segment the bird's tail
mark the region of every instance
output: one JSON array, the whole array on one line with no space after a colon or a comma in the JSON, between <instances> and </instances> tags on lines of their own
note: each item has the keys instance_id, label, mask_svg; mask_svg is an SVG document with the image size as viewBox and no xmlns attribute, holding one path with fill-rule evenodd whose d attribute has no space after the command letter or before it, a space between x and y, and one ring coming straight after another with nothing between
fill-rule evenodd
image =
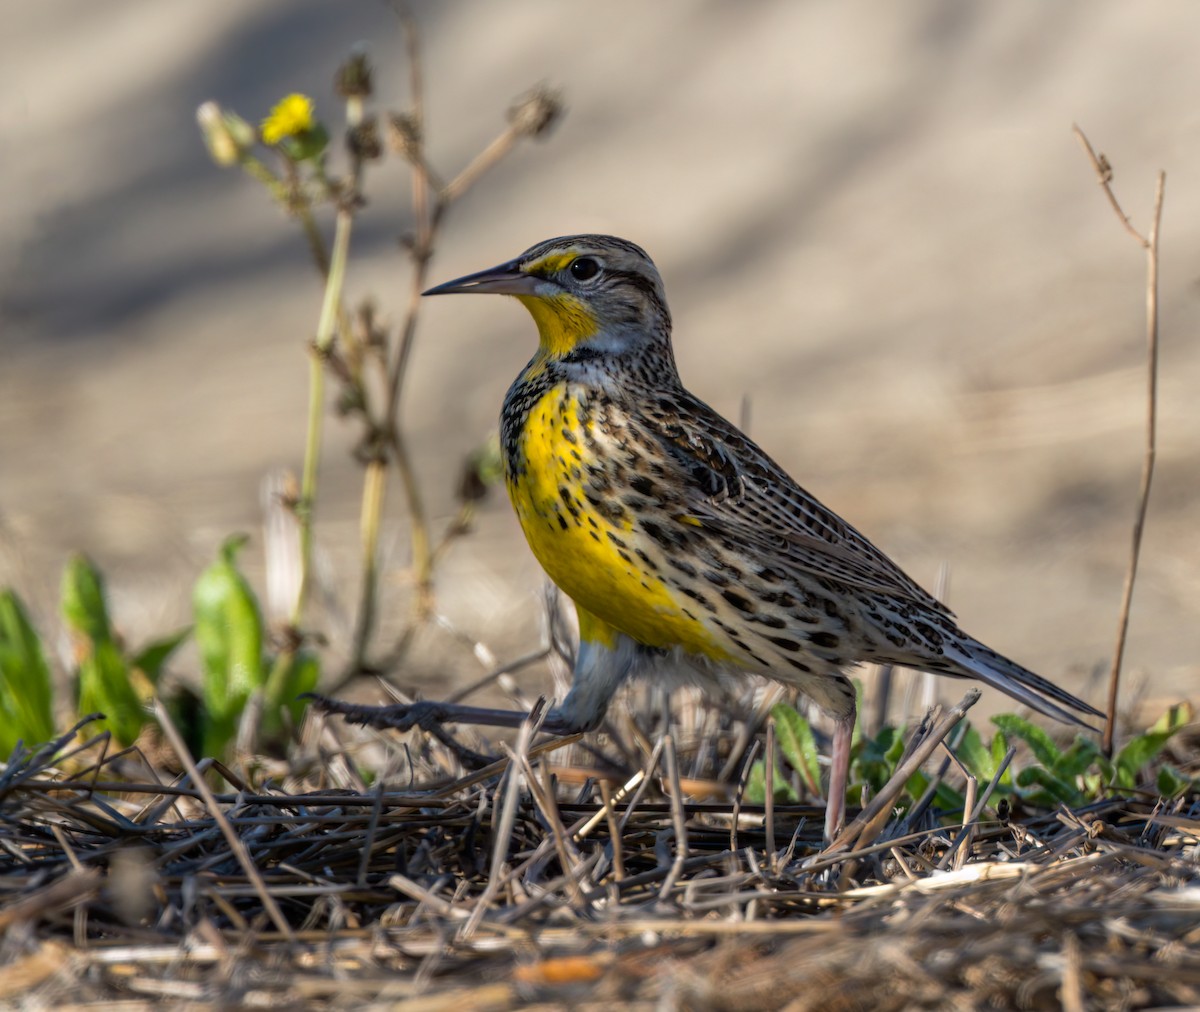
<instances>
[{"instance_id":1,"label":"bird's tail","mask_svg":"<svg viewBox=\"0 0 1200 1012\"><path fill-rule=\"evenodd\" d=\"M963 635L956 644L946 643L945 656L961 668L959 675L979 680L999 690L1044 715L1058 720L1096 730L1071 710L1090 715L1104 717L1104 713L1044 678L1019 665L968 636Z\"/></svg>"}]
</instances>

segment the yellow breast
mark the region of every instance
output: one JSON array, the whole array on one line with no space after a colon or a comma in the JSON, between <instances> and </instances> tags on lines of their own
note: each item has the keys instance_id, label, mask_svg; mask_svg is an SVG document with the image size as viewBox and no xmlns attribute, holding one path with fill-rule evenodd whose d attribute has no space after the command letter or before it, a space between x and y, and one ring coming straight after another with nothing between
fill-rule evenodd
<instances>
[{"instance_id":1,"label":"yellow breast","mask_svg":"<svg viewBox=\"0 0 1200 1012\"><path fill-rule=\"evenodd\" d=\"M688 609L688 602L659 578L661 549L642 535L629 508L620 501L624 490L613 481L613 464L621 449L620 432L605 431L588 409L587 402L562 385L553 387L531 407L521 433L515 462L510 462L508 485L510 497L532 551L553 581L584 610L607 625L650 647L675 648L721 661L729 655L701 619Z\"/></svg>"}]
</instances>

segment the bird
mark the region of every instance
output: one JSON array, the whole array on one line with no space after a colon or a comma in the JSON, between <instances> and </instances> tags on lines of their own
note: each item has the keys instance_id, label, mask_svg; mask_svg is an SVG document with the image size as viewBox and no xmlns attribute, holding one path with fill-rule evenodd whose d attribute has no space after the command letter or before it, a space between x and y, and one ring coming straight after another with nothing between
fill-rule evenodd
<instances>
[{"instance_id":1,"label":"bird","mask_svg":"<svg viewBox=\"0 0 1200 1012\"><path fill-rule=\"evenodd\" d=\"M1076 713L1104 716L1098 709L986 646L959 628L953 614L856 529L806 491L752 439L683 386L673 353L671 317L660 273L642 247L613 235L581 234L548 239L495 267L428 288L426 296L464 293L513 295L533 317L540 338L537 350L507 391L499 422L506 488L530 548L549 578L575 603L580 639L568 694L545 718L544 729L564 733L595 730L623 682L683 668L704 685L752 673L795 688L834 721L824 834L831 841L843 825L857 694L846 670L860 663L890 664L983 682L1053 719L1089 727ZM477 707L419 702L410 721L505 724L526 716Z\"/></svg>"}]
</instances>

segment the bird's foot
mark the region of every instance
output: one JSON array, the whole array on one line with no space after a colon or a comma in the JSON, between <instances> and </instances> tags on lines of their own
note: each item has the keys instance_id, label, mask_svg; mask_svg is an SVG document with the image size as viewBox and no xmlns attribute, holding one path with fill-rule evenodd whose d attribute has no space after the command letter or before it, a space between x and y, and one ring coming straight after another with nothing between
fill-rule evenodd
<instances>
[{"instance_id":1,"label":"bird's foot","mask_svg":"<svg viewBox=\"0 0 1200 1012\"><path fill-rule=\"evenodd\" d=\"M418 701L407 704L373 705L353 704L315 694L308 694L320 711L341 715L349 723L383 729L393 729L403 732L418 728L428 733L455 754L467 769L479 769L495 761L497 757L478 752L463 744L446 729L445 724L465 721L455 713L457 706L434 701Z\"/></svg>"},{"instance_id":2,"label":"bird's foot","mask_svg":"<svg viewBox=\"0 0 1200 1012\"><path fill-rule=\"evenodd\" d=\"M434 701L422 701L383 705L369 705L350 703L313 693L308 695L320 711L342 715L348 723L387 729L407 731L417 727L428 732L444 724L457 722L448 711L454 707Z\"/></svg>"}]
</instances>

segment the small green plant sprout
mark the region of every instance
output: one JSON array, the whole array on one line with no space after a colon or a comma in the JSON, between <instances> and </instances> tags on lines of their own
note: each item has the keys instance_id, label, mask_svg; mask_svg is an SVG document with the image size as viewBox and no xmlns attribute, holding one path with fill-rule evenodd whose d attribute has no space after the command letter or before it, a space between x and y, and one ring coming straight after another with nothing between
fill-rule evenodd
<instances>
[{"instance_id":1,"label":"small green plant sprout","mask_svg":"<svg viewBox=\"0 0 1200 1012\"><path fill-rule=\"evenodd\" d=\"M30 622L23 604L13 590L0 591L0 757L8 757L20 742L29 747L48 741L54 736L52 678L39 635Z\"/></svg>"},{"instance_id":2,"label":"small green plant sprout","mask_svg":"<svg viewBox=\"0 0 1200 1012\"><path fill-rule=\"evenodd\" d=\"M771 708L770 715L775 721L777 742L783 755L804 784L809 796L819 796L821 792L817 745L810 725L806 718L789 705L781 703ZM752 803L763 804L766 798L766 759L760 758L753 763L747 780L746 799ZM790 778L776 765L772 780L774 800L782 802L796 802L801 798Z\"/></svg>"},{"instance_id":3,"label":"small green plant sprout","mask_svg":"<svg viewBox=\"0 0 1200 1012\"><path fill-rule=\"evenodd\" d=\"M1066 749L1060 749L1042 729L1015 715L1000 715L992 718L999 729L993 741L992 753L1006 750L1010 741L1018 740L1026 744L1036 761L1016 772L1009 769L1001 783L1023 801L1036 806L1051 806L1058 803L1079 806L1112 794L1148 791L1167 797L1176 796L1191 785L1192 780L1159 758L1169 740L1193 719L1193 711L1188 703L1180 703L1171 707L1148 729L1130 739L1110 761L1097 743L1079 734Z\"/></svg>"},{"instance_id":4,"label":"small green plant sprout","mask_svg":"<svg viewBox=\"0 0 1200 1012\"><path fill-rule=\"evenodd\" d=\"M1170 708L1150 728L1130 739L1112 760L1107 759L1096 742L1080 734L1067 747L1059 747L1045 730L1016 714L1003 714L991 718L998 730L987 744L976 728L964 720L948 739L949 747L980 785L997 781L991 796L1035 808L1081 807L1109 795L1145 791L1173 798L1192 786L1193 780L1160 758L1170 738L1192 721L1193 709L1184 702ZM878 794L892 777L905 752L905 728L886 725L873 739L863 735L856 742L850 779L850 796ZM772 708L780 751L787 768L796 772L810 797L821 795L816 741L807 719L785 703ZM932 799L934 807L944 814L960 817L965 804L964 793L938 777ZM910 777L897 806L905 810L924 794L936 778L919 770ZM754 762L747 781L746 799L754 804L765 802L765 759ZM789 776L777 764L773 779L775 800L784 802L800 800ZM1000 771L1013 743L1023 743L1034 761L1022 765L1012 764Z\"/></svg>"},{"instance_id":5,"label":"small green plant sprout","mask_svg":"<svg viewBox=\"0 0 1200 1012\"><path fill-rule=\"evenodd\" d=\"M115 741L122 745L130 745L136 740L149 719L147 704L153 694L165 662L187 635L187 629L151 643L137 653L128 653L111 624L101 573L87 556L78 553L68 561L63 576L61 594L61 613L71 640L75 668L76 712L80 714L98 712L104 715L103 727L111 732Z\"/></svg>"},{"instance_id":6,"label":"small green plant sprout","mask_svg":"<svg viewBox=\"0 0 1200 1012\"><path fill-rule=\"evenodd\" d=\"M312 653L290 646L273 658L266 653L266 634L258 600L236 563L236 556L247 538L238 534L225 541L215 562L198 578L193 591L194 633L200 655L202 683L199 713L181 714L181 723L189 729L190 746L207 756L227 756L247 712L259 712L249 706L254 696L261 698L261 717L256 736L259 744L280 739L299 719L306 703L298 697L315 689L320 672L318 660ZM183 703L180 697L172 708L177 710Z\"/></svg>"}]
</instances>

